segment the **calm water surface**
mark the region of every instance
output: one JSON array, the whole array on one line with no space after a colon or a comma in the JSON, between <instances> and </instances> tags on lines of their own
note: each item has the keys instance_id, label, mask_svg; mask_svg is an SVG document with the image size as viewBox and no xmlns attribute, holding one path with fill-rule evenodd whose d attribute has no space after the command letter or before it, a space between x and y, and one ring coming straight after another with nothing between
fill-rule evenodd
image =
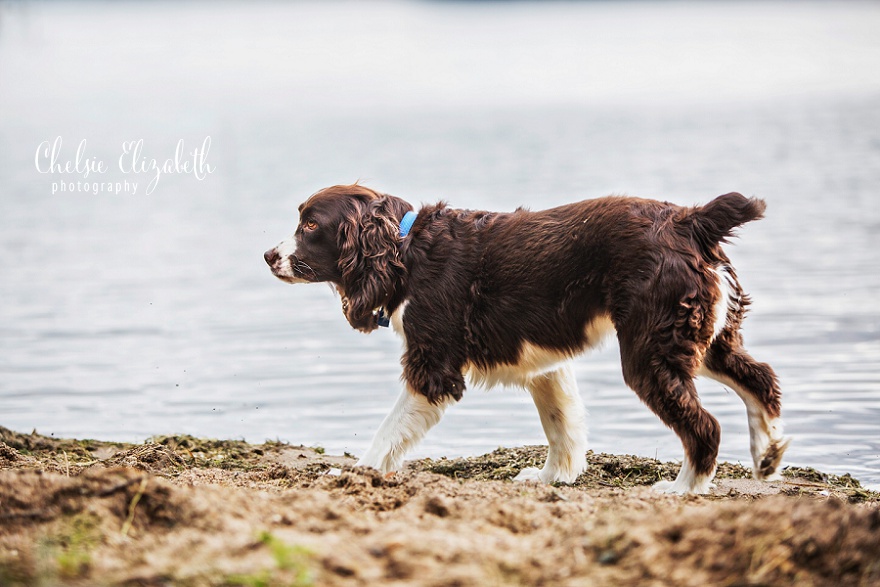
<instances>
[{"instance_id":1,"label":"calm water surface","mask_svg":"<svg viewBox=\"0 0 880 587\"><path fill-rule=\"evenodd\" d=\"M775 367L783 383L786 427L794 439L787 461L880 483L880 210L880 6L871 3L723 2L481 4L407 3L188 4L184 3L70 3L0 5L0 426L55 435L138 441L155 434L180 433L258 441L275 438L361 454L399 391L399 341L387 330L364 336L350 330L329 287L284 285L269 274L261 253L293 231L297 204L319 187L358 179L416 203L444 199L454 206L508 210L523 205L536 209L612 192L694 204L733 190L767 199L768 218L745 227L728 250L755 305L744 329L748 349ZM593 449L680 459L681 445L623 384L614 341L575 362L581 393L590 413L590 444ZM523 391L471 389L412 456L455 456L544 441L536 411ZM52 192L54 182L83 180L75 174L37 173L34 160L38 144L63 137L61 160L73 160L79 142L86 138L85 154L110 168L88 180L140 182L137 193ZM117 169L123 142L143 139L144 158L169 159L181 138L189 152L208 136L213 173L200 182L190 174L163 175L150 195L143 193L150 176ZM703 401L723 424L721 459L749 462L745 410L735 395L716 383L700 382Z\"/></svg>"}]
</instances>

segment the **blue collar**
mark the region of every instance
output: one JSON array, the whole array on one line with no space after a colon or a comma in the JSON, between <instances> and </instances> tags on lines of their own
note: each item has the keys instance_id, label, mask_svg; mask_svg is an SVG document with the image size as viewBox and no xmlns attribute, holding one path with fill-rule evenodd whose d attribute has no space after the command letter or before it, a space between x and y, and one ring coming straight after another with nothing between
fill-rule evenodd
<instances>
[{"instance_id":1,"label":"blue collar","mask_svg":"<svg viewBox=\"0 0 880 587\"><path fill-rule=\"evenodd\" d=\"M399 234L401 238L405 238L409 233L417 217L417 213L412 211L407 211L404 216L400 223L399 230Z\"/></svg>"},{"instance_id":2,"label":"blue collar","mask_svg":"<svg viewBox=\"0 0 880 587\"><path fill-rule=\"evenodd\" d=\"M409 233L417 217L417 213L412 211L407 211L400 222L399 229L399 235L401 239L405 238ZM388 327L390 324L390 315L386 314L386 310L383 308L379 308L376 312L378 326L383 327Z\"/></svg>"}]
</instances>

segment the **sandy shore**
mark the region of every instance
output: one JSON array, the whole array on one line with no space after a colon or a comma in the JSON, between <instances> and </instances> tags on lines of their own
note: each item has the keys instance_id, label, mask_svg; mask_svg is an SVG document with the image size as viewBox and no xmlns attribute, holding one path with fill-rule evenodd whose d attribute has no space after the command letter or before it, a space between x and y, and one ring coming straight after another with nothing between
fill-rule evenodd
<instances>
[{"instance_id":1,"label":"sandy shore","mask_svg":"<svg viewBox=\"0 0 880 587\"><path fill-rule=\"evenodd\" d=\"M832 477L807 469L787 469L785 481L768 485L752 482L742 467L723 463L713 495L677 497L656 494L647 487L660 477L673 478L678 465L632 456L589 454L590 468L573 486L546 486L508 481L521 467L541 464L544 447L500 449L482 457L415 461L389 477L353 467L354 457L325 455L322 450L278 443L261 444L162 436L140 446L85 440L61 440L0 429L0 585L180 585L193 586L420 585L443 586L538 585L880 585L880 495L865 490L850 476Z\"/></svg>"}]
</instances>

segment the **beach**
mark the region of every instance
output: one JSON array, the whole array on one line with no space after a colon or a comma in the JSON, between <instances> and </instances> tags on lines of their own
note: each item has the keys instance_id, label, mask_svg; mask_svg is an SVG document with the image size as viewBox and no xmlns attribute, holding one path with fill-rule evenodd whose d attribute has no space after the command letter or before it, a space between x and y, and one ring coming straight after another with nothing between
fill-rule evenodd
<instances>
[{"instance_id":1,"label":"beach","mask_svg":"<svg viewBox=\"0 0 880 587\"><path fill-rule=\"evenodd\" d=\"M402 471L387 475L357 467L353 455L327 455L323 449L272 442L261 444L170 436L153 438L142 444L60 439L0 429L0 585L243 585L247 586L364 585L474 586L491 585L880 585L880 494L866 490L850 475L829 476L810 469L788 468L781 483L755 483L743 466L720 463L714 491L706 496L673 496L656 493L649 486L659 478L673 478L679 465L642 457L588 453L589 469L571 486L510 482L520 468L542 464L546 447L502 448L477 458L410 460Z\"/></svg>"}]
</instances>

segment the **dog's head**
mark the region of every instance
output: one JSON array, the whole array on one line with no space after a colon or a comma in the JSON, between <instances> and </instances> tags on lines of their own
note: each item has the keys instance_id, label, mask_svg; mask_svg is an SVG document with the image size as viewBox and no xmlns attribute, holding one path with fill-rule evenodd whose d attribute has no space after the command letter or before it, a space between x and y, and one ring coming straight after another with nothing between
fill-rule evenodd
<instances>
[{"instance_id":1,"label":"dog's head","mask_svg":"<svg viewBox=\"0 0 880 587\"><path fill-rule=\"evenodd\" d=\"M368 333L377 327L376 309L385 306L396 289L402 286L406 270L400 258L399 223L404 214L412 208L410 204L396 197L381 194L363 186L356 185L334 186L317 192L299 207L300 219L294 235L266 252L264 257L276 277L289 283L328 282L334 284L343 298L343 311L352 327Z\"/></svg>"}]
</instances>

